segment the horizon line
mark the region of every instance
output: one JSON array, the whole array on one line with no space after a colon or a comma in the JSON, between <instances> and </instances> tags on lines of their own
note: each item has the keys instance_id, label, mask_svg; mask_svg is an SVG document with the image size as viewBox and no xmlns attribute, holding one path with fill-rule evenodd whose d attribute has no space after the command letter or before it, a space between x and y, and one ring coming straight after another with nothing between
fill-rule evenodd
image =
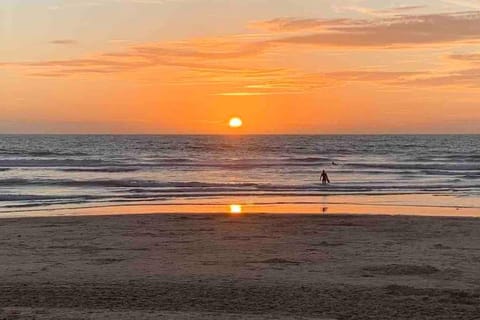
<instances>
[{"instance_id":1,"label":"horizon line","mask_svg":"<svg viewBox=\"0 0 480 320\"><path fill-rule=\"evenodd\" d=\"M480 135L480 132L476 133L248 133L242 134L244 133L4 133L0 132L0 136L67 136L143 136L343 136L406 136L421 135L428 136L465 135L463 136L472 135Z\"/></svg>"}]
</instances>

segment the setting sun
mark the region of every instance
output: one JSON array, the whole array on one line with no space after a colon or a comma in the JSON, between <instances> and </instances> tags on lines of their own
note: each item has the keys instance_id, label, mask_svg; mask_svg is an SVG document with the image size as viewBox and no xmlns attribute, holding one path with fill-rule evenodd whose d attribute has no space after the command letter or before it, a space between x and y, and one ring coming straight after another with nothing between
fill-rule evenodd
<instances>
[{"instance_id":1,"label":"setting sun","mask_svg":"<svg viewBox=\"0 0 480 320\"><path fill-rule=\"evenodd\" d=\"M243 123L242 119L241 119L238 117L234 117L230 119L229 123L229 127L234 128L238 128L242 127Z\"/></svg>"}]
</instances>

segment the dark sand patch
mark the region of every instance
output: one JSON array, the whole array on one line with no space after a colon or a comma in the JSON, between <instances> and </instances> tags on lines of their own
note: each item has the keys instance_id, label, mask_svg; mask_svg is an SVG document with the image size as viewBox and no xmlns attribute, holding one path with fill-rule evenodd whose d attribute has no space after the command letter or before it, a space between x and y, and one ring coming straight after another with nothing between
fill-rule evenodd
<instances>
[{"instance_id":1,"label":"dark sand patch","mask_svg":"<svg viewBox=\"0 0 480 320\"><path fill-rule=\"evenodd\" d=\"M336 247L345 245L345 243L335 242L321 241L323 242L312 244L308 244L315 247Z\"/></svg>"},{"instance_id":2,"label":"dark sand patch","mask_svg":"<svg viewBox=\"0 0 480 320\"><path fill-rule=\"evenodd\" d=\"M382 265L370 266L363 268L363 270L376 274L381 275L392 275L396 276L405 275L430 275L441 271L435 267L428 265L413 265L391 264L386 265Z\"/></svg>"},{"instance_id":3,"label":"dark sand patch","mask_svg":"<svg viewBox=\"0 0 480 320\"><path fill-rule=\"evenodd\" d=\"M442 250L446 250L451 249L451 247L443 245L444 244L437 244L433 245L434 250L435 249Z\"/></svg>"},{"instance_id":4,"label":"dark sand patch","mask_svg":"<svg viewBox=\"0 0 480 320\"><path fill-rule=\"evenodd\" d=\"M78 250L82 251L86 253L93 253L103 251L107 251L118 250L118 248L108 247L100 247L88 246L68 245L51 245L53 246L48 246L49 249L62 250Z\"/></svg>"},{"instance_id":5,"label":"dark sand patch","mask_svg":"<svg viewBox=\"0 0 480 320\"><path fill-rule=\"evenodd\" d=\"M296 261L280 258L272 258L270 259L266 259L264 260L251 262L251 263L266 264L284 264L297 265L301 263L302 262Z\"/></svg>"},{"instance_id":6,"label":"dark sand patch","mask_svg":"<svg viewBox=\"0 0 480 320\"><path fill-rule=\"evenodd\" d=\"M395 285L385 286L385 291L389 294L399 296L418 296L424 297L425 300L429 299L438 298L440 302L445 302L457 304L470 305L475 305L478 307L480 304L480 291L478 290L465 291L457 290L441 290L429 288L416 288L408 286Z\"/></svg>"},{"instance_id":7,"label":"dark sand patch","mask_svg":"<svg viewBox=\"0 0 480 320\"><path fill-rule=\"evenodd\" d=\"M107 265L125 261L128 259L120 258L102 258L100 259L96 259L89 262L89 264L96 265Z\"/></svg>"},{"instance_id":8,"label":"dark sand patch","mask_svg":"<svg viewBox=\"0 0 480 320\"><path fill-rule=\"evenodd\" d=\"M75 285L27 284L0 284L0 306L42 308L50 309L63 308L90 310L108 309L112 312L135 310L147 312L162 311L189 312L215 312L241 314L250 314L275 316L290 315L290 319L296 319L294 315L316 317L322 319L393 319L397 320L426 319L430 320L477 319L480 312L480 292L471 291L436 289L417 289L406 286L391 286L376 288L368 288L353 286L332 287L327 285L321 287L304 285L292 285L286 286L271 284L254 286L237 283L219 283L215 285L188 283L146 283L131 281L127 283L79 283Z\"/></svg>"},{"instance_id":9,"label":"dark sand patch","mask_svg":"<svg viewBox=\"0 0 480 320\"><path fill-rule=\"evenodd\" d=\"M179 220L194 220L198 221L207 220L205 221L212 220L213 220L217 217L211 216L195 216L191 215L193 216L184 216L174 217L174 219Z\"/></svg>"},{"instance_id":10,"label":"dark sand patch","mask_svg":"<svg viewBox=\"0 0 480 320\"><path fill-rule=\"evenodd\" d=\"M246 314L230 313L206 312L162 311L151 310L147 311L138 310L114 311L106 309L93 309L86 311L81 311L76 309L58 308L54 308L46 309L21 307L23 308L7 308L0 311L0 320L82 320L104 320L108 319L121 320L133 320L137 319L150 320L166 319L171 320L203 320L207 319L218 320L290 320L294 319L299 320L334 320L336 319L316 318L294 316Z\"/></svg>"},{"instance_id":11,"label":"dark sand patch","mask_svg":"<svg viewBox=\"0 0 480 320\"><path fill-rule=\"evenodd\" d=\"M252 239L251 237L245 236L226 236L222 238L223 240L232 241L238 241L236 240L244 241L248 241Z\"/></svg>"}]
</instances>

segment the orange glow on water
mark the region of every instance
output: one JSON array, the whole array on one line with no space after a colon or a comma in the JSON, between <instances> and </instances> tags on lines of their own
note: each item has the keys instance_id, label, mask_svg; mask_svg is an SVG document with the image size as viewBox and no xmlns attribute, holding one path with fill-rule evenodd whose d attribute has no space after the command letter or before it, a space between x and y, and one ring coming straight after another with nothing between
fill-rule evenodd
<instances>
[{"instance_id":1,"label":"orange glow on water","mask_svg":"<svg viewBox=\"0 0 480 320\"><path fill-rule=\"evenodd\" d=\"M231 204L230 207L230 213L233 214L241 214L243 210L242 205L236 204Z\"/></svg>"},{"instance_id":2,"label":"orange glow on water","mask_svg":"<svg viewBox=\"0 0 480 320\"><path fill-rule=\"evenodd\" d=\"M79 216L133 214L223 214L228 213L234 216L241 216L248 212L248 215L263 214L315 214L328 215L343 214L405 215L428 216L473 217L480 217L478 200L473 200L469 206L462 207L455 198L445 198L439 203L439 197L428 195L389 195L387 196L361 196L303 197L299 199L295 197L274 197L262 199L261 203L255 203L255 199L234 198L221 200L212 202L212 199L195 199L180 202L172 201L165 201L149 204L135 202L119 205L66 207L62 205L54 205L47 210L42 209L20 210L16 209L0 210L0 218L52 216ZM238 203L245 203L246 200L250 204L246 207Z\"/></svg>"}]
</instances>

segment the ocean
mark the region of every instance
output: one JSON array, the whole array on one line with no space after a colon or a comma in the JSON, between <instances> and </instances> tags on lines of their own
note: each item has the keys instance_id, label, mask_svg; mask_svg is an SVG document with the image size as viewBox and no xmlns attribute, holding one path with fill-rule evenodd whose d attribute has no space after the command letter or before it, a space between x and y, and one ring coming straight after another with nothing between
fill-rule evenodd
<instances>
[{"instance_id":1,"label":"ocean","mask_svg":"<svg viewBox=\"0 0 480 320\"><path fill-rule=\"evenodd\" d=\"M216 136L154 135L0 135L0 216L6 217L23 212L33 216L51 212L90 208L150 205L156 206L159 212L171 210L172 206L241 203L249 206L264 205L270 208L288 205L289 210L295 210L295 203L302 212L301 205L310 205L308 212L325 211L326 204L352 207L366 205L392 206L409 208L408 212L415 213L414 207L455 209L452 214L462 209L480 213L480 135L326 135L308 136L292 135ZM325 186L320 183L321 170L326 170L332 183Z\"/></svg>"}]
</instances>

